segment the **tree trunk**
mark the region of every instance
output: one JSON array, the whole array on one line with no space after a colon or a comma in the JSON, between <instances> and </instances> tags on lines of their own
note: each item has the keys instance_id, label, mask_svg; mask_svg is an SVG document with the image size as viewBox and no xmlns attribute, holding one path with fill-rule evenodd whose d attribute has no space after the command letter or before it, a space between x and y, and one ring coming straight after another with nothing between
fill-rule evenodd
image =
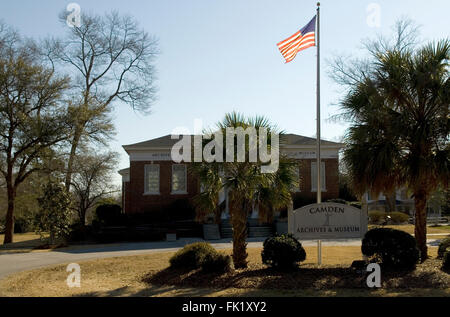
<instances>
[{"instance_id":1,"label":"tree trunk","mask_svg":"<svg viewBox=\"0 0 450 317\"><path fill-rule=\"evenodd\" d=\"M415 209L415 238L417 242L417 245L420 251L421 255L421 262L425 261L428 257L427 250L427 228L426 209L426 205L427 197L425 191L419 191L414 193Z\"/></svg>"},{"instance_id":2,"label":"tree trunk","mask_svg":"<svg viewBox=\"0 0 450 317\"><path fill-rule=\"evenodd\" d=\"M53 231L50 231L49 238L49 245L54 245L55 243L55 236Z\"/></svg>"},{"instance_id":3,"label":"tree trunk","mask_svg":"<svg viewBox=\"0 0 450 317\"><path fill-rule=\"evenodd\" d=\"M79 216L80 224L84 227L86 223L86 210L84 209L82 209L79 214Z\"/></svg>"},{"instance_id":4,"label":"tree trunk","mask_svg":"<svg viewBox=\"0 0 450 317\"><path fill-rule=\"evenodd\" d=\"M73 166L76 154L76 152L81 136L81 132L79 128L77 127L73 137L72 142L70 154L69 158L68 163L65 181L65 187L68 192L70 189L71 181L73 170Z\"/></svg>"},{"instance_id":5,"label":"tree trunk","mask_svg":"<svg viewBox=\"0 0 450 317\"><path fill-rule=\"evenodd\" d=\"M243 268L247 268L247 254L246 250L247 242L246 244L247 232L247 213L243 207L238 205L233 206L231 214L231 223L233 231L233 260L235 269ZM234 204L230 203L230 207Z\"/></svg>"},{"instance_id":6,"label":"tree trunk","mask_svg":"<svg viewBox=\"0 0 450 317\"><path fill-rule=\"evenodd\" d=\"M4 244L12 243L13 241L14 225L14 206L15 192L12 186L12 184L7 184L7 195L8 205L7 209L6 218L5 229Z\"/></svg>"},{"instance_id":7,"label":"tree trunk","mask_svg":"<svg viewBox=\"0 0 450 317\"><path fill-rule=\"evenodd\" d=\"M226 200L223 201L222 204L218 204L218 199L217 201L217 207L214 213L214 218L215 224L220 224L222 220L222 218L221 220L222 214L226 207Z\"/></svg>"},{"instance_id":8,"label":"tree trunk","mask_svg":"<svg viewBox=\"0 0 450 317\"><path fill-rule=\"evenodd\" d=\"M386 211L389 212L393 212L395 211L396 201L396 194L395 192L396 191L385 194L386 202Z\"/></svg>"}]
</instances>

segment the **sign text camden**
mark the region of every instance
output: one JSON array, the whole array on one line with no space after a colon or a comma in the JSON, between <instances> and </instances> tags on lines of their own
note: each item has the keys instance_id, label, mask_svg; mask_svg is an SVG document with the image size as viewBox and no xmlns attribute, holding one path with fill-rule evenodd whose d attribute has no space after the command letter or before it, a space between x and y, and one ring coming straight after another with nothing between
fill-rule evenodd
<instances>
[{"instance_id":1,"label":"sign text camden","mask_svg":"<svg viewBox=\"0 0 450 317\"><path fill-rule=\"evenodd\" d=\"M321 203L308 205L292 211L289 215L289 232L294 234L295 237L300 240L312 239L316 240L337 239L362 238L367 231L367 212L363 210L348 205L336 203Z\"/></svg>"}]
</instances>

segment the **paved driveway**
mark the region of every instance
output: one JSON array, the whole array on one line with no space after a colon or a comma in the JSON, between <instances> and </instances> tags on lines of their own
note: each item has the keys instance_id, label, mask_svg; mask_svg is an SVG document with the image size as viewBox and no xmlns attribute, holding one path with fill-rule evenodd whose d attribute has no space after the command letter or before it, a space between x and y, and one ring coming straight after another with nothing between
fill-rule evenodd
<instances>
[{"instance_id":1,"label":"paved driveway","mask_svg":"<svg viewBox=\"0 0 450 317\"><path fill-rule=\"evenodd\" d=\"M155 252L174 251L190 243L204 240L189 237L172 242L142 242L114 244L98 246L94 245L90 246L82 246L71 249L62 249L49 252L37 252L6 254L0 254L0 280L10 274L21 271L59 264L69 263L94 259L112 257L145 254ZM361 246L361 240L357 239L350 239L348 240L329 240L322 243L323 246ZM224 239L220 240L210 241L213 246L218 249L232 248L231 239ZM250 238L248 241L248 247L262 247L263 238ZM313 240L302 241L303 246L313 246L317 245L317 241ZM439 240L432 239L427 241L429 245L438 245Z\"/></svg>"}]
</instances>

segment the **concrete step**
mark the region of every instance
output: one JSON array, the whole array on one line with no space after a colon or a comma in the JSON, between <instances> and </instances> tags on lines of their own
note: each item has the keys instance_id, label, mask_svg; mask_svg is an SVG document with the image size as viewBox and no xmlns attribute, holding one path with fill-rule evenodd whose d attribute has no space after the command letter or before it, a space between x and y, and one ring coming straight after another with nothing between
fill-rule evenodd
<instances>
[{"instance_id":1,"label":"concrete step","mask_svg":"<svg viewBox=\"0 0 450 317\"><path fill-rule=\"evenodd\" d=\"M248 237L268 237L272 235L273 234L273 230L271 226L264 226L258 225L260 226L252 226L248 227ZM232 228L229 222L224 222L222 220L220 231L221 238L231 238L233 233Z\"/></svg>"},{"instance_id":2,"label":"concrete step","mask_svg":"<svg viewBox=\"0 0 450 317\"><path fill-rule=\"evenodd\" d=\"M221 227L220 233L221 237L222 238L231 238L232 236L232 228L230 227Z\"/></svg>"},{"instance_id":3,"label":"concrete step","mask_svg":"<svg viewBox=\"0 0 450 317\"><path fill-rule=\"evenodd\" d=\"M261 223L260 224L259 219L249 218L247 221L248 226L251 227L266 227L271 225L266 223ZM230 227L232 226L229 219L222 219L221 222L221 226L224 227Z\"/></svg>"},{"instance_id":4,"label":"concrete step","mask_svg":"<svg viewBox=\"0 0 450 317\"><path fill-rule=\"evenodd\" d=\"M270 227L250 227L249 230L248 236L251 237L268 237L272 235L272 228Z\"/></svg>"},{"instance_id":5,"label":"concrete step","mask_svg":"<svg viewBox=\"0 0 450 317\"><path fill-rule=\"evenodd\" d=\"M270 226L266 223L260 223L259 219L255 218L249 218L247 222L248 222L249 227L265 227Z\"/></svg>"}]
</instances>

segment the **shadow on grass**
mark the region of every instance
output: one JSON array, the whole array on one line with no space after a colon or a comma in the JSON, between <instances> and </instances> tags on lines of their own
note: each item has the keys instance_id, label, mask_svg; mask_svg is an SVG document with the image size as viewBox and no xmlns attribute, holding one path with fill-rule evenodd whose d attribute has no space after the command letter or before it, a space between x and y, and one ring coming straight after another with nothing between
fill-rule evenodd
<instances>
[{"instance_id":1,"label":"shadow on grass","mask_svg":"<svg viewBox=\"0 0 450 317\"><path fill-rule=\"evenodd\" d=\"M368 289L366 280L369 273L364 271L358 271L352 268L342 267L330 267L314 268L300 267L294 270L281 272L273 269L261 266L240 270L233 270L223 274L205 273L198 269L190 271L184 270L176 270L169 267L159 272L147 274L141 281L149 285L159 285L185 287L222 289L230 288L264 290L288 290L311 289L325 291L334 291L339 297L339 290L344 289L360 290L366 293ZM450 288L450 276L441 270L438 261L429 260L424 264L418 265L417 270L396 271L381 269L382 288L406 290L412 288L423 289L441 289Z\"/></svg>"},{"instance_id":2,"label":"shadow on grass","mask_svg":"<svg viewBox=\"0 0 450 317\"><path fill-rule=\"evenodd\" d=\"M5 244L0 245L0 254L4 253L2 252L9 253L18 253L29 252L33 250L35 248L44 243L41 239L37 238L33 239Z\"/></svg>"},{"instance_id":3,"label":"shadow on grass","mask_svg":"<svg viewBox=\"0 0 450 317\"><path fill-rule=\"evenodd\" d=\"M280 272L266 267L241 270L236 270L222 274L210 273L205 273L200 270L194 270L190 271L167 268L154 274L149 274L143 278L142 282L152 285L168 285L184 287L192 287L224 289L228 288L283 289L313 288L322 289L347 287L350 288L359 288L364 287L365 276L349 268L299 268L295 270Z\"/></svg>"},{"instance_id":4,"label":"shadow on grass","mask_svg":"<svg viewBox=\"0 0 450 317\"><path fill-rule=\"evenodd\" d=\"M402 297L417 296L421 297L438 296L450 296L450 275L442 271L438 260L428 260L423 264L419 264L416 270L404 271L382 271L382 287L378 289L366 287L366 277L367 272L345 267L300 267L294 270L281 272L259 265L255 265L243 270L234 270L222 274L202 272L200 269L190 270L167 268L163 270L151 272L139 279L139 287L125 286L110 290L90 292L78 296L128 296L139 297L157 296L208 297L212 296L261 297L287 296L314 297L320 296L345 297L376 297L397 296Z\"/></svg>"}]
</instances>

